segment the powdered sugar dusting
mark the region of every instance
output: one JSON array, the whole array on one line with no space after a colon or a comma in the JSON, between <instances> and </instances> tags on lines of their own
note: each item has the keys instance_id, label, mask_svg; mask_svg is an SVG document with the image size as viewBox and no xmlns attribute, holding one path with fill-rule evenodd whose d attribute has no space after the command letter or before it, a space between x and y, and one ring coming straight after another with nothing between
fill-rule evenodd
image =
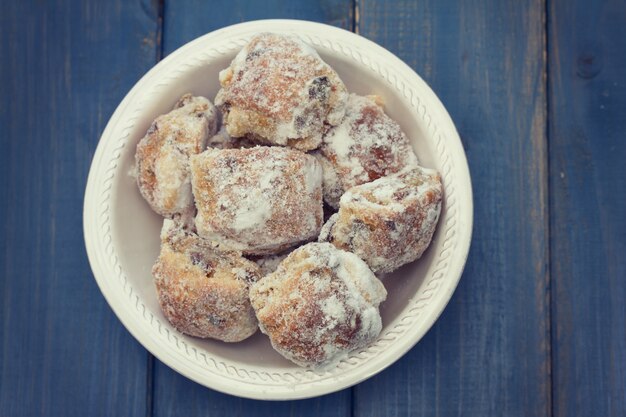
<instances>
[{"instance_id":1,"label":"powdered sugar dusting","mask_svg":"<svg viewBox=\"0 0 626 417\"><path fill-rule=\"evenodd\" d=\"M224 112L224 122L230 135L236 137L248 136L263 143L294 146L299 149L310 150L319 146L326 125L337 125L343 116L347 95L346 88L335 71L322 61L316 51L297 38L278 34L264 33L254 37L233 60L230 67L220 72L221 89L216 97L216 103Z\"/></svg>"},{"instance_id":2,"label":"powdered sugar dusting","mask_svg":"<svg viewBox=\"0 0 626 417\"><path fill-rule=\"evenodd\" d=\"M331 366L351 351L366 345L379 335L382 325L378 306L386 297L386 290L364 262L354 254L339 250L327 243L310 243L295 250L281 263L276 271L251 286L250 298L260 323L261 330L269 336L274 348L287 358L300 365L315 368Z\"/></svg>"},{"instance_id":3,"label":"powdered sugar dusting","mask_svg":"<svg viewBox=\"0 0 626 417\"><path fill-rule=\"evenodd\" d=\"M258 255L278 252L298 243L316 237L322 224L321 169L314 158L299 151L283 148L256 147L248 149L209 150L192 158L192 184L198 212L196 223L199 234L208 239L216 241L227 247Z\"/></svg>"},{"instance_id":4,"label":"powdered sugar dusting","mask_svg":"<svg viewBox=\"0 0 626 417\"><path fill-rule=\"evenodd\" d=\"M322 164L324 171L324 199L330 206L338 207L339 198L344 192L353 186L370 182L376 179L399 171L407 167L416 166L418 162L408 139L398 124L387 116L378 104L366 97L350 94L344 119L339 125L329 130L325 136L320 151L320 156L328 162Z\"/></svg>"},{"instance_id":5,"label":"powdered sugar dusting","mask_svg":"<svg viewBox=\"0 0 626 417\"><path fill-rule=\"evenodd\" d=\"M263 227L265 223L271 216L272 208L270 203L263 199L262 192L254 192L251 199L246 200L235 209L234 220L232 227L237 233L252 228Z\"/></svg>"},{"instance_id":6,"label":"powdered sugar dusting","mask_svg":"<svg viewBox=\"0 0 626 417\"><path fill-rule=\"evenodd\" d=\"M440 176L436 171L420 167L416 167L351 188L341 197L339 212L323 226L320 240L329 241L339 248L353 252L366 262L375 273L388 273L407 263L419 258L429 245L436 226L441 208L442 194L442 186Z\"/></svg>"},{"instance_id":7,"label":"powdered sugar dusting","mask_svg":"<svg viewBox=\"0 0 626 417\"><path fill-rule=\"evenodd\" d=\"M397 123L384 114L382 97L350 95L335 71L323 62L315 50L296 37L264 33L255 36L218 76L222 87L215 100L223 114L222 130L217 109L207 99L185 94L170 113L158 117L137 147L135 176L141 192L154 210L166 217L161 233L161 251L153 269L159 302L164 314L178 331L197 337L209 337L233 343L251 335L259 325L277 351L298 365L319 370L334 366L354 350L367 346L383 329L379 306L388 295L376 274L385 274L420 257L429 245L439 217L443 195L439 173L420 167L409 141ZM325 210L329 220L322 225ZM272 148L258 144L287 146Z\"/></svg>"},{"instance_id":8,"label":"powdered sugar dusting","mask_svg":"<svg viewBox=\"0 0 626 417\"><path fill-rule=\"evenodd\" d=\"M137 181L142 195L156 212L166 217L171 217L193 207L189 168L189 156L201 152L205 147L207 139L216 132L218 119L216 109L210 101L203 97L196 97L186 94L176 104L174 110L157 118L152 124L145 137L139 142L136 153Z\"/></svg>"},{"instance_id":9,"label":"powdered sugar dusting","mask_svg":"<svg viewBox=\"0 0 626 417\"><path fill-rule=\"evenodd\" d=\"M329 217L322 227L319 234L318 239L319 242L329 242L332 237L332 230L338 218L338 213L335 213Z\"/></svg>"},{"instance_id":10,"label":"powdered sugar dusting","mask_svg":"<svg viewBox=\"0 0 626 417\"><path fill-rule=\"evenodd\" d=\"M257 328L257 321L249 301L248 290L250 283L256 281L260 275L258 267L235 252L221 250L211 243L200 238L183 223L165 219L161 233L161 252L153 268L159 302L166 317L175 328L183 333L202 338L213 338L229 342L241 341L254 333Z\"/></svg>"}]
</instances>

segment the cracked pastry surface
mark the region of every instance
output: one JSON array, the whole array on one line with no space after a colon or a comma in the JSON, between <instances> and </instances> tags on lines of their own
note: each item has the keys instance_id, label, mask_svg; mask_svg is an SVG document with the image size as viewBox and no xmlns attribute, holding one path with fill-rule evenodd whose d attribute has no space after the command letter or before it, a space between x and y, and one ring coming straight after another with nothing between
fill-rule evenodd
<instances>
[{"instance_id":1,"label":"cracked pastry surface","mask_svg":"<svg viewBox=\"0 0 626 417\"><path fill-rule=\"evenodd\" d=\"M350 93L347 104L345 117L339 125L332 128L327 132L317 155L323 168L324 182L324 200L331 206L337 209L341 195L351 187L373 181L381 177L398 172L407 167L416 166L418 161L409 141L398 124L384 113L380 99L374 96L365 97Z\"/></svg>"},{"instance_id":2,"label":"cracked pastry surface","mask_svg":"<svg viewBox=\"0 0 626 417\"><path fill-rule=\"evenodd\" d=\"M293 149L278 147L256 147L248 149L211 149L191 158L192 181L197 210L196 223L199 235L224 247L242 251L247 255L260 255L276 253L302 242L316 238L323 222L323 210L321 184L321 167L314 157Z\"/></svg>"},{"instance_id":3,"label":"cracked pastry surface","mask_svg":"<svg viewBox=\"0 0 626 417\"><path fill-rule=\"evenodd\" d=\"M328 243L310 243L295 250L278 266L277 270L251 285L250 298L258 318L261 331L269 336L272 345L281 355L299 365L312 368L326 367L335 364L352 351L365 346L377 337L381 330L382 324L378 306L387 296L385 288L369 269L365 263L354 254L340 250Z\"/></svg>"},{"instance_id":4,"label":"cracked pastry surface","mask_svg":"<svg viewBox=\"0 0 626 417\"><path fill-rule=\"evenodd\" d=\"M161 234L161 250L153 269L158 298L163 312L168 320L178 331L195 337L212 338L228 342L242 341L256 332L257 321L249 300L249 285L260 278L259 268L256 264L242 257L240 253L220 250L210 243L200 238L191 230L179 223L166 219Z\"/></svg>"},{"instance_id":5,"label":"cracked pastry surface","mask_svg":"<svg viewBox=\"0 0 626 417\"><path fill-rule=\"evenodd\" d=\"M341 249L353 252L366 262L375 273L390 273L401 266L419 258L429 245L436 227L441 208L442 196L442 187L440 175L434 170L416 167L351 188L341 197L339 211L330 218L322 229L319 240L330 242Z\"/></svg>"},{"instance_id":6,"label":"cracked pastry surface","mask_svg":"<svg viewBox=\"0 0 626 417\"><path fill-rule=\"evenodd\" d=\"M234 137L244 136L261 143L289 146L302 150L309 150L317 148L327 127L339 124L344 115L347 96L347 89L336 72L322 60L316 51L296 37L269 33L262 33L253 37L250 41L237 55L228 68L220 72L221 89L214 100L223 113L223 122L229 134Z\"/></svg>"},{"instance_id":7,"label":"cracked pastry surface","mask_svg":"<svg viewBox=\"0 0 626 417\"><path fill-rule=\"evenodd\" d=\"M177 214L183 213L193 208L193 202L189 169L189 156L204 151L207 139L216 133L218 121L217 110L209 100L203 97L195 97L187 93L177 102L172 111L156 118L145 135L138 144L135 155L137 182L141 194L155 212L169 218Z\"/></svg>"}]
</instances>

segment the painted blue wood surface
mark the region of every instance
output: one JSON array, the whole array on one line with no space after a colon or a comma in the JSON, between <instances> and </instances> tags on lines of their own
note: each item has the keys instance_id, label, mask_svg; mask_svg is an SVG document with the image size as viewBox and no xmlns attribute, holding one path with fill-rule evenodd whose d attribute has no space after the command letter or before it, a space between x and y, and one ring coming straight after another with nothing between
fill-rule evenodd
<instances>
[{"instance_id":1,"label":"painted blue wood surface","mask_svg":"<svg viewBox=\"0 0 626 417\"><path fill-rule=\"evenodd\" d=\"M148 354L120 324L100 293L90 271L82 237L82 199L90 162L99 137L111 113L135 81L153 65L156 16L150 4L122 0L115 2L87 1L2 1L0 5L0 226L0 416L121 416L146 414Z\"/></svg>"},{"instance_id":2,"label":"painted blue wood surface","mask_svg":"<svg viewBox=\"0 0 626 417\"><path fill-rule=\"evenodd\" d=\"M554 417L611 416L626 416L626 78L626 5L623 1L581 2L554 0L550 5L549 33L550 139L551 223L552 328Z\"/></svg>"},{"instance_id":3,"label":"painted blue wood surface","mask_svg":"<svg viewBox=\"0 0 626 417\"><path fill-rule=\"evenodd\" d=\"M417 346L388 370L355 388L355 416L546 416L550 414L550 357L549 342L547 160L543 0L519 1L481 0L466 2L361 0L357 28L360 34L388 48L412 66L432 87L447 108L456 124L466 150L472 177L475 209L473 241L464 275L452 300L435 326Z\"/></svg>"},{"instance_id":4,"label":"painted blue wood surface","mask_svg":"<svg viewBox=\"0 0 626 417\"><path fill-rule=\"evenodd\" d=\"M351 30L353 22L353 0L263 0L259 1L237 0L222 0L209 2L201 0L166 0L164 4L164 50L166 55L187 42L207 33L227 26L245 21L264 19L298 19L316 21L325 23Z\"/></svg>"},{"instance_id":5,"label":"painted blue wood surface","mask_svg":"<svg viewBox=\"0 0 626 417\"><path fill-rule=\"evenodd\" d=\"M434 1L351 0L228 2L134 0L98 1L63 0L58 2L10 1L0 2L0 231L0 416L203 415L265 416L272 415L376 416L403 415L626 416L626 249L626 81L626 4L622 1L510 0ZM352 389L317 399L279 403L242 400L201 387L154 360L121 325L104 301L91 275L82 243L81 211L84 187L91 157L106 122L127 90L159 58L199 35L235 22L272 17L299 18L326 22L357 31L391 50L417 70L441 98L455 121L467 151L475 191L475 230L469 262L458 290L437 324L414 349L387 371Z\"/></svg>"}]
</instances>

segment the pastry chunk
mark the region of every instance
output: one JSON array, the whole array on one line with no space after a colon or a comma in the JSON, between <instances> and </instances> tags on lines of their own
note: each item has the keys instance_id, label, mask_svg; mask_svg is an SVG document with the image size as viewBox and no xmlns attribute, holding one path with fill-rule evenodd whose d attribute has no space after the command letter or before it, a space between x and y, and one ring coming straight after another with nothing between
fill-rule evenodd
<instances>
[{"instance_id":1,"label":"pastry chunk","mask_svg":"<svg viewBox=\"0 0 626 417\"><path fill-rule=\"evenodd\" d=\"M353 252L366 262L375 273L387 273L419 258L430 244L440 213L442 197L442 186L439 174L433 170L417 167L351 188L341 198L339 211L329 219L322 229L319 240L331 242L338 248Z\"/></svg>"},{"instance_id":2,"label":"pastry chunk","mask_svg":"<svg viewBox=\"0 0 626 417\"><path fill-rule=\"evenodd\" d=\"M217 110L210 101L205 98L186 94L176 104L172 111L156 118L145 135L138 144L136 154L137 182L142 195L156 213L169 218L177 214L185 212L193 208L193 202L189 169L189 156L203 151L208 138L216 133L218 121Z\"/></svg>"},{"instance_id":3,"label":"pastry chunk","mask_svg":"<svg viewBox=\"0 0 626 417\"><path fill-rule=\"evenodd\" d=\"M252 335L257 329L257 320L248 298L249 285L260 277L259 267L236 252L222 251L179 224L166 219L161 234L161 251L153 270L159 303L168 321L180 332L196 337L217 339L227 342L235 342L243 340Z\"/></svg>"},{"instance_id":4,"label":"pastry chunk","mask_svg":"<svg viewBox=\"0 0 626 417\"><path fill-rule=\"evenodd\" d=\"M281 355L299 365L312 368L329 366L338 362L353 350L366 346L379 335L382 325L378 306L387 296L385 288L363 261L354 254L340 250L327 243L310 243L295 250L279 265L277 270L251 286L250 299L258 318L261 331L269 336L272 345Z\"/></svg>"},{"instance_id":5,"label":"pastry chunk","mask_svg":"<svg viewBox=\"0 0 626 417\"><path fill-rule=\"evenodd\" d=\"M318 155L323 168L324 178L324 200L333 207L337 208L341 195L351 187L373 181L381 177L398 172L407 167L416 166L418 162L408 139L398 124L386 115L374 97L366 97L350 94L347 105L345 117L340 125L330 129L325 136Z\"/></svg>"},{"instance_id":6,"label":"pastry chunk","mask_svg":"<svg viewBox=\"0 0 626 417\"><path fill-rule=\"evenodd\" d=\"M193 190L197 208L196 225L200 236L218 243L223 247L242 251L248 255L260 255L277 253L298 243L315 238L319 233L323 219L321 188L321 168L314 157L292 149L277 147L257 147L248 149L208 150L191 158Z\"/></svg>"},{"instance_id":7,"label":"pastry chunk","mask_svg":"<svg viewBox=\"0 0 626 417\"><path fill-rule=\"evenodd\" d=\"M232 137L246 136L261 143L291 146L305 151L318 148L327 125L337 125L343 118L347 96L347 90L335 71L320 58L316 51L295 37L268 33L262 33L254 37L238 54L227 69L220 72L221 89L216 96L216 104L223 112L223 122Z\"/></svg>"}]
</instances>

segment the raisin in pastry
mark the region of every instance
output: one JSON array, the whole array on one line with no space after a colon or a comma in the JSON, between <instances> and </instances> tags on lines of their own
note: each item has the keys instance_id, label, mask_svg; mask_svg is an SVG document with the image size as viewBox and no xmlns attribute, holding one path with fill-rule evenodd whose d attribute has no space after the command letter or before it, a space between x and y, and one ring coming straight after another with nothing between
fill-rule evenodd
<instances>
[{"instance_id":1,"label":"raisin in pastry","mask_svg":"<svg viewBox=\"0 0 626 417\"><path fill-rule=\"evenodd\" d=\"M430 244L440 214L442 197L442 186L440 176L435 170L416 167L349 189L341 198L339 211L330 218L322 229L319 240L331 242L338 248L353 252L366 262L375 273L387 273L419 258Z\"/></svg>"},{"instance_id":2,"label":"raisin in pastry","mask_svg":"<svg viewBox=\"0 0 626 417\"><path fill-rule=\"evenodd\" d=\"M269 336L272 345L281 355L301 366L313 368L325 367L335 364L352 351L366 346L378 336L382 328L379 305L387 296L385 288L363 261L354 254L340 250L327 243L310 243L295 250L278 266L277 270L251 286L250 299L257 316L261 331Z\"/></svg>"},{"instance_id":3,"label":"raisin in pastry","mask_svg":"<svg viewBox=\"0 0 626 417\"><path fill-rule=\"evenodd\" d=\"M216 96L216 105L223 111L223 122L232 137L244 136L264 144L287 145L304 151L317 148L327 127L339 124L343 117L347 98L347 89L335 71L323 61L314 49L295 37L269 33L263 33L253 37L249 43L240 51L228 68L220 72L221 89Z\"/></svg>"},{"instance_id":4,"label":"raisin in pastry","mask_svg":"<svg viewBox=\"0 0 626 417\"><path fill-rule=\"evenodd\" d=\"M218 121L217 110L209 100L203 97L195 97L187 93L176 104L173 110L156 118L143 138L139 142L135 155L138 187L142 195L154 211L163 216L170 218L177 214L183 213L193 208L193 202L189 169L189 157L204 150L207 139L216 133Z\"/></svg>"},{"instance_id":5,"label":"raisin in pastry","mask_svg":"<svg viewBox=\"0 0 626 417\"><path fill-rule=\"evenodd\" d=\"M158 299L164 314L168 320L178 331L195 337L212 338L228 342L242 341L256 332L257 321L249 300L249 285L260 278L260 271L256 264L242 257L240 253L221 250L177 222L165 219L161 235L162 242L160 254L153 268Z\"/></svg>"},{"instance_id":6,"label":"raisin in pastry","mask_svg":"<svg viewBox=\"0 0 626 417\"><path fill-rule=\"evenodd\" d=\"M324 182L323 180L324 199L330 206L337 208L341 195L351 187L373 181L381 177L398 172L407 167L416 166L418 162L408 139L398 124L386 115L374 97L366 97L350 94L347 105L345 118L338 126L331 128L324 137L323 142L317 155L323 168Z\"/></svg>"},{"instance_id":7,"label":"raisin in pastry","mask_svg":"<svg viewBox=\"0 0 626 417\"><path fill-rule=\"evenodd\" d=\"M200 236L218 243L223 247L242 251L247 255L261 255L277 253L297 244L317 237L323 221L323 210L321 184L321 167L314 157L293 149L278 147L257 147L248 149L211 149L191 158L193 191L197 208L196 225Z\"/></svg>"}]
</instances>

